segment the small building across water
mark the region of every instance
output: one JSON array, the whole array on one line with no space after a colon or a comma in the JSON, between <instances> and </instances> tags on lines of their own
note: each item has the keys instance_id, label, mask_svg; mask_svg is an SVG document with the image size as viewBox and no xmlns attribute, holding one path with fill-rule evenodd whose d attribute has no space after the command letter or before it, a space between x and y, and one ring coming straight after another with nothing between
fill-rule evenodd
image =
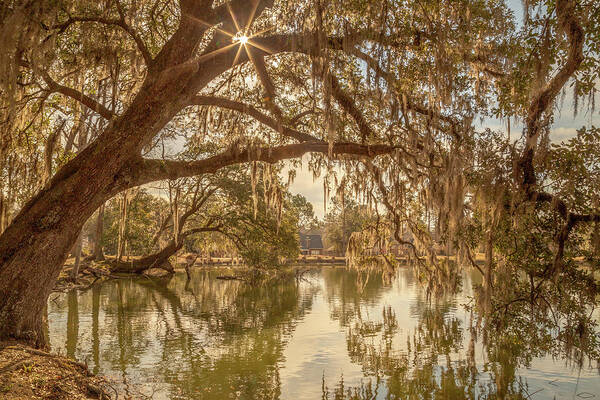
<instances>
[{"instance_id":1,"label":"small building across water","mask_svg":"<svg viewBox=\"0 0 600 400\"><path fill-rule=\"evenodd\" d=\"M318 233L310 233L306 234L302 233L299 233L300 249L302 255L324 255L323 246L322 235Z\"/></svg>"}]
</instances>

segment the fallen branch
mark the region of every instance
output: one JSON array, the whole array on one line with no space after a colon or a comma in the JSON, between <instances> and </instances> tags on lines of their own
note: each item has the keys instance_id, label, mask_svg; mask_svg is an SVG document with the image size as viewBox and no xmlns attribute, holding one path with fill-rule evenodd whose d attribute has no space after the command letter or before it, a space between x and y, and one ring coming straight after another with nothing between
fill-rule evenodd
<instances>
[{"instance_id":1,"label":"fallen branch","mask_svg":"<svg viewBox=\"0 0 600 400\"><path fill-rule=\"evenodd\" d=\"M27 361L31 359L31 357L27 357L20 360L15 361L5 366L0 368L0 374L23 368L27 363Z\"/></svg>"}]
</instances>

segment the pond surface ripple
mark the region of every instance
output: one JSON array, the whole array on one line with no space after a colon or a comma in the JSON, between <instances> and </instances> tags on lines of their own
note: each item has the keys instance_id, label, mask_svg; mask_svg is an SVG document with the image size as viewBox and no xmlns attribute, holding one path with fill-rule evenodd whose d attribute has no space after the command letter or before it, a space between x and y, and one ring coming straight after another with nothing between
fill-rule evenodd
<instances>
[{"instance_id":1,"label":"pond surface ripple","mask_svg":"<svg viewBox=\"0 0 600 400\"><path fill-rule=\"evenodd\" d=\"M600 375L596 362L578 368L561 359L537 358L523 364L522 354L491 361L482 344L470 335L471 316L462 305L470 301L475 275L465 274L461 293L430 300L409 269L401 269L391 283L386 283L380 274L358 272L341 267L322 267L310 271L301 281L292 280L255 288L238 281L215 279L219 275L231 273L222 269L196 269L188 283L184 272L167 279L133 278L107 281L84 292L52 295L48 305L49 334L52 350L87 363L93 372L107 376L124 392L135 398L150 396L155 399L394 399L398 398L475 399L481 398L550 399L600 398Z\"/></svg>"}]
</instances>

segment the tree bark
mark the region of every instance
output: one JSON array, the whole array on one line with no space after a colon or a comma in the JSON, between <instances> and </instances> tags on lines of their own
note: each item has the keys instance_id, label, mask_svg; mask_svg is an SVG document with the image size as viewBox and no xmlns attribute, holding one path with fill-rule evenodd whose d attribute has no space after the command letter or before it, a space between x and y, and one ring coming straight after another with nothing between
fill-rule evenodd
<instances>
[{"instance_id":1,"label":"tree bark","mask_svg":"<svg viewBox=\"0 0 600 400\"><path fill-rule=\"evenodd\" d=\"M3 232L8 224L8 220L7 222L8 217L7 208L8 210L7 202L1 192L0 194L0 235Z\"/></svg>"},{"instance_id":2,"label":"tree bark","mask_svg":"<svg viewBox=\"0 0 600 400\"><path fill-rule=\"evenodd\" d=\"M126 262L124 261L116 260L110 263L110 269L112 273L134 273L138 274L152 268L160 268L172 273L174 272L173 266L169 263L169 258L182 248L183 244L183 241L176 245L175 241L171 241L167 246L158 252L139 259Z\"/></svg>"}]
</instances>

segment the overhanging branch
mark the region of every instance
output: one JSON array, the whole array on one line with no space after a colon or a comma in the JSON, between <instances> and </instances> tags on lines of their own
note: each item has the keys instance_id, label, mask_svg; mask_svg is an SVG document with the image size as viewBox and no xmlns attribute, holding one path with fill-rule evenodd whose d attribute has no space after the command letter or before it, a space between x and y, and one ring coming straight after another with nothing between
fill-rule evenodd
<instances>
[{"instance_id":1,"label":"overhanging branch","mask_svg":"<svg viewBox=\"0 0 600 400\"><path fill-rule=\"evenodd\" d=\"M112 111L97 101L81 92L77 90L60 84L50 77L50 75L45 71L40 71L40 72L42 78L48 86L50 92L56 93L60 93L77 101L97 113L104 118L108 120L112 119L115 115ZM22 67L31 68L29 64L25 61L21 61L20 63Z\"/></svg>"},{"instance_id":2,"label":"overhanging branch","mask_svg":"<svg viewBox=\"0 0 600 400\"><path fill-rule=\"evenodd\" d=\"M252 117L261 123L284 135L295 139L301 142L314 141L320 140L313 136L285 126L280 126L276 120L259 111L259 110L252 106L244 103L235 101L220 97L197 95L191 99L190 104L202 106L213 106L238 111Z\"/></svg>"},{"instance_id":3,"label":"overhanging branch","mask_svg":"<svg viewBox=\"0 0 600 400\"><path fill-rule=\"evenodd\" d=\"M326 80L330 80L331 86L332 94L338 103L345 111L349 113L356 123L360 131L362 142L364 143L368 137L373 137L374 133L372 129L363 114L349 95L345 92L336 76L331 73L326 73Z\"/></svg>"},{"instance_id":4,"label":"overhanging branch","mask_svg":"<svg viewBox=\"0 0 600 400\"><path fill-rule=\"evenodd\" d=\"M443 131L448 130L439 125L436 121L442 121L450 125L450 134L457 136L457 128L459 125L459 121L452 117L439 112L430 107L420 104L405 93L397 93L397 95L401 100L403 107L418 114L431 118L437 128ZM352 48L349 53L366 62L369 68L370 68L377 74L375 75L382 78L390 88L394 88L397 92L398 83L396 77L391 73L382 69L378 62L371 56L356 48Z\"/></svg>"},{"instance_id":5,"label":"overhanging branch","mask_svg":"<svg viewBox=\"0 0 600 400\"><path fill-rule=\"evenodd\" d=\"M583 53L584 32L576 15L576 1L564 0L558 0L556 4L556 12L559 24L567 37L569 43L568 47L567 60L554 76L533 98L529 107L525 123L525 132L526 144L519 164L522 174L522 185L528 193L529 198L533 198L537 194L533 188L537 182L533 162L535 150L542 125L542 118L554 101L556 97L568 80L576 71L584 58Z\"/></svg>"},{"instance_id":6,"label":"overhanging branch","mask_svg":"<svg viewBox=\"0 0 600 400\"><path fill-rule=\"evenodd\" d=\"M119 9L120 13L120 18L109 18L97 16L70 16L66 22L53 27L61 32L65 31L72 24L79 22L92 22L110 26L114 26L120 28L128 34L133 39L147 66L152 62L152 57L147 47L141 38L130 25L126 23L124 16Z\"/></svg>"},{"instance_id":7,"label":"overhanging branch","mask_svg":"<svg viewBox=\"0 0 600 400\"><path fill-rule=\"evenodd\" d=\"M346 156L355 156L369 158L373 158L380 155L392 153L397 147L386 145L367 145L352 143L335 143L331 145L324 142L306 142L301 143L270 147L261 147L241 149L231 149L219 154L202 160L192 161L184 161L149 159L138 158L127 165L118 176L112 190L117 193L125 188L139 186L150 182L162 180L172 180L184 177L197 176L205 174L214 173L220 169L232 165L254 161L273 163L287 159L298 158L307 153L318 153L327 154L334 158L338 158Z\"/></svg>"}]
</instances>

